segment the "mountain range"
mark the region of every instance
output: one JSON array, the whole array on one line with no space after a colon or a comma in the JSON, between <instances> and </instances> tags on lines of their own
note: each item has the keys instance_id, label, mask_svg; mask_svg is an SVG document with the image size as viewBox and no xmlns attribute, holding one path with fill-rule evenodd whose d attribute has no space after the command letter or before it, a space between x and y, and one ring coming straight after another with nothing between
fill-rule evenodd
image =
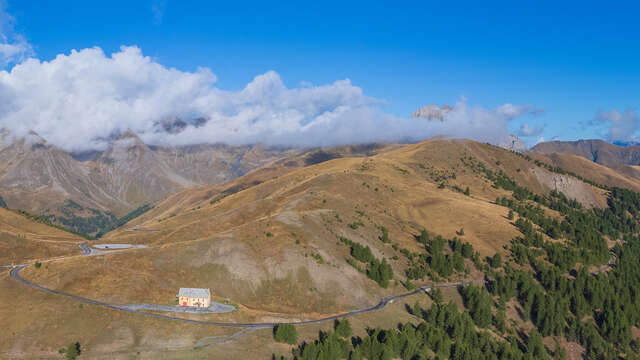
<instances>
[{"instance_id":1,"label":"mountain range","mask_svg":"<svg viewBox=\"0 0 640 360\"><path fill-rule=\"evenodd\" d=\"M80 153L69 153L50 143L33 132L23 137L15 137L4 129L0 134L0 196L8 207L26 211L85 235L95 236L126 220L131 212L138 214L149 206L183 190L227 183L253 170L278 161L301 166L347 156L371 155L400 144L377 144L336 147L324 149L303 149L268 147L260 145L232 146L221 144L208 144L184 146L149 146L133 133L127 132L114 138L105 150ZM556 141L539 143L529 150L518 137L511 135L498 146L512 151L531 154L548 163L580 173L591 166L587 163L580 166L581 161L570 154L614 170L609 174L595 177L607 183L637 189L636 179L640 179L640 146L619 146L600 140ZM594 174L604 174L602 169Z\"/></svg>"},{"instance_id":2,"label":"mountain range","mask_svg":"<svg viewBox=\"0 0 640 360\"><path fill-rule=\"evenodd\" d=\"M251 146L204 145L196 146L174 147L147 146L134 133L125 133L111 142L109 147L103 151L78 154L69 153L49 143L35 133L16 138L4 130L0 135L0 194L10 208L17 208L39 215L52 217L55 221L75 222L73 218L120 217L143 205L156 202L187 187L218 184L234 179L250 170L297 152L297 150L267 148L259 145Z\"/></svg>"},{"instance_id":3,"label":"mountain range","mask_svg":"<svg viewBox=\"0 0 640 360\"><path fill-rule=\"evenodd\" d=\"M122 134L105 151L70 155L33 134L29 139L5 141L0 155L4 158L0 192L10 209L0 208L0 259L6 264L33 262L59 256L75 257L25 268L20 275L39 286L114 305L171 303L180 287L209 288L215 301L231 301L238 309L230 314L184 315L197 320L244 323L285 322L317 319L353 310L375 307L382 299L435 283L461 283L503 273L496 258L506 267L529 274L535 267L564 262L577 250L549 227L572 227L562 213L575 210L592 220L608 208L613 186L640 191L640 180L570 150L578 147L572 143L542 144L525 153L464 139L432 139L413 144L368 144L319 149L274 149L258 146L234 147L215 145L176 148L147 146L133 134ZM87 305L25 287L8 277L0 280L0 318L8 320L7 336L0 338L0 355L54 356L61 343L80 342L86 349L86 357L108 357L116 350L126 357L144 349L150 359L163 356L172 340L181 351L175 358L243 358L250 346L256 359L290 351L271 342L272 331L247 335L247 342L224 348L195 346L223 330L182 324ZM416 302L429 307L432 302L421 292L378 311L352 318L355 330L362 334L372 325L386 324L391 327L416 319L408 309ZM503 303L511 336L523 343L539 321L529 313L524 296ZM141 247L112 256L81 256L79 244L97 244L53 226L57 224L90 235L101 233L103 244L133 244ZM577 261L595 272L618 242L598 237L605 244L597 261L585 260L595 250L585 247ZM581 344L547 333L545 345L570 348L574 357L587 352ZM463 309L469 305L463 293L453 288L443 290L443 297ZM305 340L332 325L300 327ZM18 210L20 205L39 205L42 212L32 215ZM541 242L534 250L520 248L526 236ZM92 232L80 219L104 222ZM59 334L38 330L55 324L64 331ZM460 257L458 244L467 246L466 256ZM601 149L621 150L594 142Z\"/></svg>"}]
</instances>

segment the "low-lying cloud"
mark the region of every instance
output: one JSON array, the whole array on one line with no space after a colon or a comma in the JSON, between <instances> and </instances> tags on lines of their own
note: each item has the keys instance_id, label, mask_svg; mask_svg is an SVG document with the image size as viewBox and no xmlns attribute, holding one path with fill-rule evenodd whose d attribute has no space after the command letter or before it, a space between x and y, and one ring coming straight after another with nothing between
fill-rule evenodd
<instances>
[{"instance_id":1,"label":"low-lying cloud","mask_svg":"<svg viewBox=\"0 0 640 360\"><path fill-rule=\"evenodd\" d=\"M508 135L507 125L514 118L533 111L533 107L507 104L494 109L470 106L464 98L448 109L440 121L410 117L398 117L382 111L383 101L367 96L347 79L324 85L287 89L277 73L271 71L257 76L240 91L226 91L215 86L217 78L208 68L201 68L192 73L166 67L143 55L138 47L123 47L108 57L100 48L84 49L46 61L30 58L15 66L9 71L0 71L0 126L20 135L33 130L50 142L68 151L103 150L114 137L127 131L133 131L147 143L157 145L186 145L208 143L244 144L255 143L288 146L322 146L379 141L419 140L435 135L472 138L480 141L499 142Z\"/></svg>"},{"instance_id":2,"label":"low-lying cloud","mask_svg":"<svg viewBox=\"0 0 640 360\"><path fill-rule=\"evenodd\" d=\"M0 68L3 68L12 63L18 63L31 56L34 54L32 46L29 43L23 36L14 30L15 20L5 9L6 5L4 1L0 0Z\"/></svg>"},{"instance_id":3,"label":"low-lying cloud","mask_svg":"<svg viewBox=\"0 0 640 360\"><path fill-rule=\"evenodd\" d=\"M544 130L544 127L540 126L536 126L532 127L526 123L523 123L520 127L517 133L518 136L527 137L537 136L541 134Z\"/></svg>"},{"instance_id":4,"label":"low-lying cloud","mask_svg":"<svg viewBox=\"0 0 640 360\"><path fill-rule=\"evenodd\" d=\"M623 142L636 141L637 139L636 133L640 120L636 111L632 109L627 109L623 112L614 109L610 111L601 111L597 112L595 119L591 124L605 124L609 126L607 138L610 142Z\"/></svg>"}]
</instances>

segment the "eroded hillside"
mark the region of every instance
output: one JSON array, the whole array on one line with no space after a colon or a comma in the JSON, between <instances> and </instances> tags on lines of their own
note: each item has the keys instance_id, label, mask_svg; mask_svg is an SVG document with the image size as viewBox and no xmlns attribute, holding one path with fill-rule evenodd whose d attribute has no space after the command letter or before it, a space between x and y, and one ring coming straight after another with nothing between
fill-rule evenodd
<instances>
[{"instance_id":1,"label":"eroded hillside","mask_svg":"<svg viewBox=\"0 0 640 360\"><path fill-rule=\"evenodd\" d=\"M581 201L588 207L606 205L603 191L568 176L550 172L523 156L495 147L470 141L430 141L367 157L333 159L306 167L285 171L257 171L237 180L225 188L187 190L163 202L147 214L108 236L104 241L146 244L151 250L122 256L117 260L130 264L126 269L107 265L103 270L91 268L86 260L63 265L53 264L51 274L37 279L46 283L60 282L58 286L77 293L118 300L121 304L145 301L161 302L171 298L178 286L210 287L217 296L227 297L248 308L269 313L294 314L333 313L375 303L380 296L401 290L408 280L406 272L413 264L402 252L419 253L425 248L415 239L423 229L448 239L456 237L471 244L482 257L504 252L503 247L519 233L507 216L508 209L495 203L495 198L509 194L504 189L496 188L491 177L511 178L541 194L557 189ZM352 248L341 237L370 248L373 256L380 261L385 260L393 270L393 279L385 289L348 262ZM470 273L456 273L446 276L452 280L471 276L474 267L467 262ZM77 279L92 277L90 288ZM113 283L124 291L105 285ZM362 263L361 270L365 271L368 264Z\"/></svg>"},{"instance_id":2,"label":"eroded hillside","mask_svg":"<svg viewBox=\"0 0 640 360\"><path fill-rule=\"evenodd\" d=\"M391 149L367 156L340 157L318 151L277 161L223 185L189 189L176 194L101 240L108 243L134 243L148 246L108 256L81 257L50 263L40 269L29 267L20 272L24 278L46 287L115 305L143 303L171 304L179 287L202 287L211 289L214 300L232 302L239 310L229 314L177 315L192 319L228 322L260 322L307 320L374 306L384 297L404 293L421 285L454 283L487 278L498 287L487 286L493 297L506 297L495 313L509 318L507 323L492 325L486 316L480 318L468 297L481 296L491 316L492 303L486 289L448 292L444 298L458 304L447 307L447 313L468 307L469 311L460 315L480 328L490 326L500 343L505 329L515 334L515 342L525 343L535 327L545 335L545 343L551 350L567 346L569 340L553 335L565 322L566 313L551 318L538 311L540 295L546 290L557 304L565 295L541 288L549 285L541 276L582 278L609 273L609 250L621 242L620 231L630 231L632 224L624 220L626 214L638 214L635 198L624 191L608 191L530 157L485 144L464 140L435 140ZM150 330L138 326L145 321L128 318L126 325L101 318L107 338L91 330L82 338L96 354L111 347L126 349L149 346ZM377 324L397 325L383 315L359 326L363 328ZM398 311L394 316L420 315L420 308L405 304L403 315ZM193 329L179 337L182 344L194 344L193 334L203 334ZM118 336L128 339L127 345L118 345ZM535 291L536 298L526 296L526 291ZM579 348L576 353L595 350Z\"/></svg>"}]
</instances>

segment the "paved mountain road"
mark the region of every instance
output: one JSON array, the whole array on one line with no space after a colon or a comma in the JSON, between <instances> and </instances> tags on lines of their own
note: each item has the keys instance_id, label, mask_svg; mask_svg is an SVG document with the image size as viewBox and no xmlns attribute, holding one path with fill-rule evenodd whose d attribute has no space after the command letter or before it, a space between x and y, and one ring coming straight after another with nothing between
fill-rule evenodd
<instances>
[{"instance_id":1,"label":"paved mountain road","mask_svg":"<svg viewBox=\"0 0 640 360\"><path fill-rule=\"evenodd\" d=\"M10 273L10 276L17 281L27 286L49 293L70 298L81 302L150 317L201 325L217 326L222 327L235 327L259 329L260 328L271 328L282 323L286 323L294 325L304 325L317 324L338 319L383 309L387 304L391 303L395 300L407 297L430 289L434 287L456 287L472 283L485 283L485 280L476 280L468 282L464 282L420 287L413 291L402 294L384 298L375 306L367 308L354 310L349 312L314 320L291 322L249 323L239 322L224 322L206 321L187 319L159 314L151 313L130 308L126 305L115 305L74 295L35 284L20 277L20 271L33 263L26 263L13 268ZM97 250L91 248L84 243L79 244L83 252L83 256L98 255L104 252ZM56 261L76 256L71 256L45 260L41 262ZM129 250L118 250L110 253L118 253Z\"/></svg>"}]
</instances>

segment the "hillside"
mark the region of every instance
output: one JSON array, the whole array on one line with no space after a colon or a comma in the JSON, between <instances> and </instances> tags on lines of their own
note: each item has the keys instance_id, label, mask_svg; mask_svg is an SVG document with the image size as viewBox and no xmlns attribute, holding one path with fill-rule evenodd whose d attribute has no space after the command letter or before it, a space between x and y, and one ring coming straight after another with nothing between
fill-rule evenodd
<instances>
[{"instance_id":1,"label":"hillside","mask_svg":"<svg viewBox=\"0 0 640 360\"><path fill-rule=\"evenodd\" d=\"M610 193L542 165L528 156L468 140L434 140L399 147L393 146L368 152L343 150L347 157L320 149L274 162L223 185L182 190L118 230L108 234L100 242L144 244L148 248L126 251L113 256L81 257L47 264L43 269L25 268L21 275L28 280L53 289L117 305L141 303L171 304L179 287L210 287L214 300L236 303L239 311L216 315L176 315L199 320L231 322L259 322L308 320L376 305L382 297L403 293L418 286L435 283L443 284L486 278L511 284L487 287L496 298L505 296L503 308L494 309L507 315L506 328L524 344L533 328L539 328L550 351L573 343L576 353L593 351L554 335L550 327L565 319L564 314L550 318L530 314L539 307L540 284L534 280L549 276L563 277L587 276L609 262L609 247L616 244L626 223L615 220L607 203L631 199L627 193ZM65 339L79 339L96 356L116 347L126 355L141 348L155 355L167 349L149 340L149 336L171 339L172 330L183 325L159 321L153 331L141 325L151 320L125 314L123 322L108 320L114 310L88 308L108 336L84 327L83 321L73 321L85 330L84 336L64 324ZM394 327L400 319L412 319L406 311L419 301L425 310L434 304L417 295L405 303L356 320L360 336L366 336L365 328L375 326ZM257 357L291 351L271 344L266 331L241 343ZM182 329L175 347L184 350L206 334L200 327ZM458 309L471 308L468 292L443 291L446 301L453 301ZM14 347L13 352L36 346L50 350L56 340L39 336ZM233 359L247 355L232 346L205 350L188 356L206 358L224 349L233 350ZM512 291L536 290L536 297L504 295L511 285L527 281ZM314 328L299 327L309 342L315 338ZM22 297L26 307L48 296L35 292L33 301ZM557 304L568 296L547 290ZM65 310L58 319L68 319L73 309L56 303ZM609 169L595 164L592 171L601 171L604 179ZM15 332L33 331L34 327L12 328ZM489 325L473 315L479 328ZM639 211L625 203L631 214ZM211 328L211 333L218 334L224 329ZM612 224L597 223L609 218Z\"/></svg>"},{"instance_id":2,"label":"hillside","mask_svg":"<svg viewBox=\"0 0 640 360\"><path fill-rule=\"evenodd\" d=\"M594 139L594 140L560 141L543 142L536 145L528 151L529 153L536 154L543 154L564 153L576 155L583 157L591 161L611 168L624 173L629 176L636 177L640 174L634 166L640 165L640 146L619 146L600 140Z\"/></svg>"},{"instance_id":3,"label":"hillside","mask_svg":"<svg viewBox=\"0 0 640 360\"><path fill-rule=\"evenodd\" d=\"M549 154L533 154L532 157L547 164L558 167L600 184L612 187L618 187L630 189L636 191L640 191L640 173L632 173L639 171L633 166L627 166L619 167L616 169L599 164L584 157L567 153L551 153Z\"/></svg>"},{"instance_id":4,"label":"hillside","mask_svg":"<svg viewBox=\"0 0 640 360\"><path fill-rule=\"evenodd\" d=\"M120 219L144 206L160 201L184 189L226 183L253 170L287 158L286 167L291 169L331 158L380 152L393 145L377 144L345 146L322 149L299 149L270 148L260 145L246 146L208 145L163 147L147 145L133 133L127 132L111 141L109 147L104 150L78 154L68 153L56 147L34 133L22 138L16 138L3 129L0 133L0 193L10 208L23 210L46 217L51 221L81 233L93 236L103 232Z\"/></svg>"},{"instance_id":5,"label":"hillside","mask_svg":"<svg viewBox=\"0 0 640 360\"><path fill-rule=\"evenodd\" d=\"M145 291L119 293L118 301L129 302L170 299L176 288L184 285L210 287L214 294L227 297L252 309L285 314L341 312L353 307L373 304L380 295L401 288L406 279L404 273L409 264L399 249L420 252L421 246L415 239L422 229L451 239L463 229L463 240L470 243L482 256L492 256L519 233L507 218L507 209L492 202L507 192L495 188L476 165L482 163L493 172L502 170L537 192L544 193L557 188L580 200L587 206L606 206L602 191L568 177L548 172L523 157L493 146L467 141L433 141L407 146L370 157L335 159L274 176L248 188L238 187L239 191L227 191L244 182L244 176L225 188L187 190L172 197L135 221L138 231L130 231L132 224L108 235L103 241L140 243L152 247L141 260L140 255L123 255L117 260L131 264L126 271L129 275L125 281L117 270L97 271L88 266L89 259L66 265L55 272L68 274L64 278L38 279L45 282L61 281L60 286L82 294L113 298L114 288L104 286L87 288L75 280L92 275L96 284L108 284L119 278L118 287L141 276L145 278ZM370 247L375 257L389 261L396 279L387 290L382 288L344 261L349 255L348 247L337 239L341 236ZM383 226L388 233L389 243L381 242ZM469 196L455 190L469 188ZM249 178L257 176L258 172L245 175Z\"/></svg>"},{"instance_id":6,"label":"hillside","mask_svg":"<svg viewBox=\"0 0 640 360\"><path fill-rule=\"evenodd\" d=\"M22 263L35 260L81 253L80 249L78 245L83 239L78 236L69 233L28 218L16 212L5 209L0 206L0 266Z\"/></svg>"},{"instance_id":7,"label":"hillside","mask_svg":"<svg viewBox=\"0 0 640 360\"><path fill-rule=\"evenodd\" d=\"M159 201L187 187L217 184L233 179L252 169L286 156L288 150L246 146L239 147L206 145L194 147L149 147L133 134L126 133L112 141L110 146L103 151L80 154L71 154L49 143L34 133L18 139L3 129L0 133L0 192L9 208L25 210L36 215L49 216L51 221L94 236L100 229L100 224L122 217L141 206Z\"/></svg>"}]
</instances>

